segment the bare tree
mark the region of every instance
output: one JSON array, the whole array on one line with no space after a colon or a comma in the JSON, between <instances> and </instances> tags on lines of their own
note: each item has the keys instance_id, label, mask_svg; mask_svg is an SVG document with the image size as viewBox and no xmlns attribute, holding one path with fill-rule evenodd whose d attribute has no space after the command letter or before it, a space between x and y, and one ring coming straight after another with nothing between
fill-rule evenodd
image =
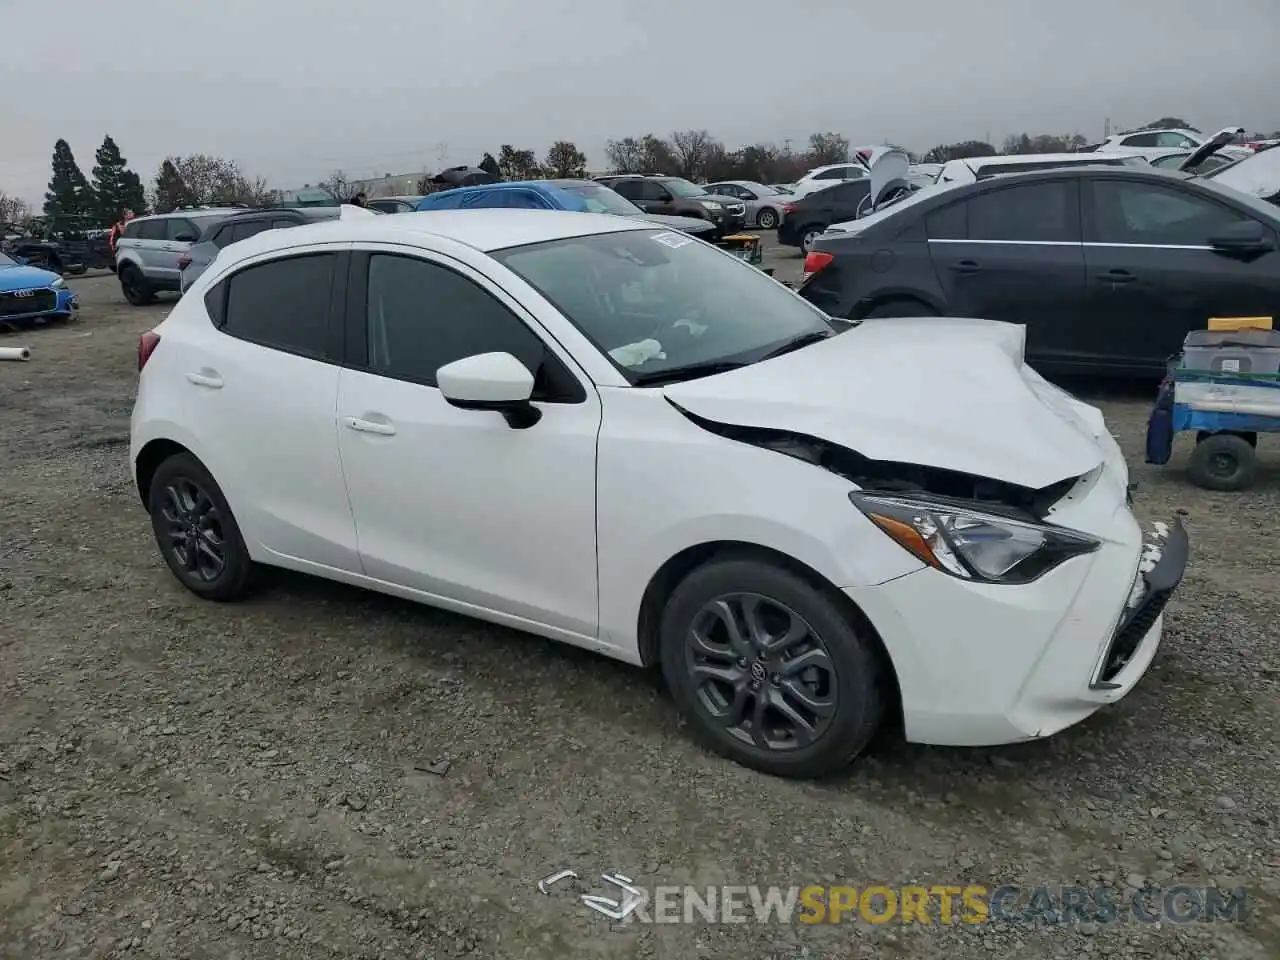
<instances>
[{"instance_id":1,"label":"bare tree","mask_svg":"<svg viewBox=\"0 0 1280 960\"><path fill-rule=\"evenodd\" d=\"M644 165L644 145L634 137L627 137L620 140L609 140L606 145L605 151L611 172L625 174L646 172Z\"/></svg>"},{"instance_id":2,"label":"bare tree","mask_svg":"<svg viewBox=\"0 0 1280 960\"><path fill-rule=\"evenodd\" d=\"M670 145L680 175L687 178L695 178L701 175L718 144L706 129L696 130L676 131L671 135Z\"/></svg>"},{"instance_id":3,"label":"bare tree","mask_svg":"<svg viewBox=\"0 0 1280 960\"><path fill-rule=\"evenodd\" d=\"M344 203L351 198L352 186L345 173L341 170L333 170L328 178L318 184L319 188L325 191L333 202L339 204Z\"/></svg>"},{"instance_id":4,"label":"bare tree","mask_svg":"<svg viewBox=\"0 0 1280 960\"><path fill-rule=\"evenodd\" d=\"M10 196L0 189L0 222L20 223L31 217L31 209L27 202L15 196Z\"/></svg>"},{"instance_id":5,"label":"bare tree","mask_svg":"<svg viewBox=\"0 0 1280 960\"><path fill-rule=\"evenodd\" d=\"M827 132L810 134L808 152L809 162L815 166L821 166L839 163L844 163L849 160L850 144L847 138L837 133Z\"/></svg>"}]
</instances>

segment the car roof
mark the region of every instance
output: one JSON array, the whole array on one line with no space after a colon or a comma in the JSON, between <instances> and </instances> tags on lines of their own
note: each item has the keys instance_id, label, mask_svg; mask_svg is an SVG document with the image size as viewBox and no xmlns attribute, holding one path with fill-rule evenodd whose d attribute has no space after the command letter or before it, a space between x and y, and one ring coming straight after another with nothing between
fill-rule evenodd
<instances>
[{"instance_id":1,"label":"car roof","mask_svg":"<svg viewBox=\"0 0 1280 960\"><path fill-rule=\"evenodd\" d=\"M259 212L245 208L233 207L223 208L206 208L186 210L175 210L168 213L144 215L133 218L129 223L146 221L156 219L180 218L191 219L199 219L213 216L226 217L245 212Z\"/></svg>"},{"instance_id":2,"label":"car roof","mask_svg":"<svg viewBox=\"0 0 1280 960\"><path fill-rule=\"evenodd\" d=\"M267 231L241 241L228 248L236 260L258 254L325 242L399 242L416 247L429 237L445 238L487 252L535 243L592 235L654 228L653 224L614 215L572 212L497 208L479 208L460 210L414 211L393 216L321 221L280 231Z\"/></svg>"}]
</instances>

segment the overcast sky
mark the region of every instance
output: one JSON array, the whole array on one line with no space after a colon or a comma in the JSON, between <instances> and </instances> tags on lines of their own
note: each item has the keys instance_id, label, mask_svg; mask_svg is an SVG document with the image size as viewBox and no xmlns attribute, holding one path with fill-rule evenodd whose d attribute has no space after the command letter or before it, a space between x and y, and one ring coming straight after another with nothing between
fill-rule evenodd
<instances>
[{"instance_id":1,"label":"overcast sky","mask_svg":"<svg viewBox=\"0 0 1280 960\"><path fill-rule=\"evenodd\" d=\"M103 135L110 133L149 187L164 155L201 152L227 156L281 189L318 181L338 167L354 178L438 168L442 163L473 163L505 142L543 153L554 139L572 139L600 168L607 139L704 127L731 146L758 140L804 142L811 131L838 131L857 144L892 141L919 151L941 142L989 136L997 146L1009 132L1077 132L1100 139L1107 116L1117 125L1136 125L1173 114L1207 130L1233 123L1268 131L1280 128L1279 0L1074 0L1066 4L1038 0L805 0L795 3L742 0L401 0L339 4L320 0L128 0L115 4L94 0L0 0L0 188L39 204L49 177L53 142L66 137L87 177Z\"/></svg>"}]
</instances>

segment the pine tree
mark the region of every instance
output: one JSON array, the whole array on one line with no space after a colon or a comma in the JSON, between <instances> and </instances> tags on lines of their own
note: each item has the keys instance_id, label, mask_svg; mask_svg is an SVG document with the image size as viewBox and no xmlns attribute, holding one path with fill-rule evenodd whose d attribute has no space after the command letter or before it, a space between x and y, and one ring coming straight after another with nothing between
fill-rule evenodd
<instances>
[{"instance_id":1,"label":"pine tree","mask_svg":"<svg viewBox=\"0 0 1280 960\"><path fill-rule=\"evenodd\" d=\"M52 175L43 206L46 216L71 215L93 215L95 205L92 190L78 166L66 140L60 138L55 144L52 160Z\"/></svg>"},{"instance_id":2,"label":"pine tree","mask_svg":"<svg viewBox=\"0 0 1280 960\"><path fill-rule=\"evenodd\" d=\"M107 224L115 222L125 208L137 214L145 213L145 198L140 178L127 167L127 163L113 139L108 134L94 156L96 164L93 170L93 188L96 201L96 211L100 222Z\"/></svg>"},{"instance_id":3,"label":"pine tree","mask_svg":"<svg viewBox=\"0 0 1280 960\"><path fill-rule=\"evenodd\" d=\"M170 212L180 207L194 203L191 193L170 157L161 164L155 180L155 212L160 213Z\"/></svg>"}]
</instances>

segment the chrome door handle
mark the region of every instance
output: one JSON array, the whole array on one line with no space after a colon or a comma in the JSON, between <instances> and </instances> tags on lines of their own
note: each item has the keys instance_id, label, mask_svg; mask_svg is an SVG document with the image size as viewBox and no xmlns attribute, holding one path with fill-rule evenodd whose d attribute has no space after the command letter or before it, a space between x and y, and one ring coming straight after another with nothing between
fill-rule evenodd
<instances>
[{"instance_id":1,"label":"chrome door handle","mask_svg":"<svg viewBox=\"0 0 1280 960\"><path fill-rule=\"evenodd\" d=\"M396 435L396 430L393 425L354 417L343 417L344 425L355 431L387 436Z\"/></svg>"}]
</instances>

